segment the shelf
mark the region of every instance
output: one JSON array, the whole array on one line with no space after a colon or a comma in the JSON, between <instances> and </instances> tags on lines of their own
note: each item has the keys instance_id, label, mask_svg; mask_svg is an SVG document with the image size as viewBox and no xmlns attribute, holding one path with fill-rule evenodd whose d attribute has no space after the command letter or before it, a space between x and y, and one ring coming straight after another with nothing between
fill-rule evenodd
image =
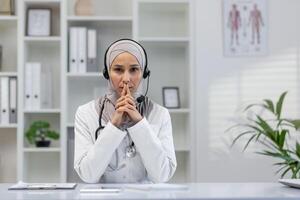
<instances>
[{"instance_id":1,"label":"shelf","mask_svg":"<svg viewBox=\"0 0 300 200\"><path fill-rule=\"evenodd\" d=\"M180 148L175 148L175 151L178 152L189 152L191 151L187 148L186 148L178 147Z\"/></svg>"},{"instance_id":2,"label":"shelf","mask_svg":"<svg viewBox=\"0 0 300 200\"><path fill-rule=\"evenodd\" d=\"M140 36L139 41L144 42L189 42L189 37L141 37Z\"/></svg>"},{"instance_id":3,"label":"shelf","mask_svg":"<svg viewBox=\"0 0 300 200\"><path fill-rule=\"evenodd\" d=\"M25 3L36 3L40 4L47 3L59 3L62 1L60 0L24 0Z\"/></svg>"},{"instance_id":4,"label":"shelf","mask_svg":"<svg viewBox=\"0 0 300 200\"><path fill-rule=\"evenodd\" d=\"M60 113L61 112L60 109L42 109L38 110L24 110L24 113Z\"/></svg>"},{"instance_id":5,"label":"shelf","mask_svg":"<svg viewBox=\"0 0 300 200\"><path fill-rule=\"evenodd\" d=\"M73 128L74 127L74 123L68 123L67 126L67 128Z\"/></svg>"},{"instance_id":6,"label":"shelf","mask_svg":"<svg viewBox=\"0 0 300 200\"><path fill-rule=\"evenodd\" d=\"M17 128L17 124L0 124L0 129L5 128Z\"/></svg>"},{"instance_id":7,"label":"shelf","mask_svg":"<svg viewBox=\"0 0 300 200\"><path fill-rule=\"evenodd\" d=\"M0 15L0 21L17 21L18 19L18 17L16 16L10 16Z\"/></svg>"},{"instance_id":8,"label":"shelf","mask_svg":"<svg viewBox=\"0 0 300 200\"><path fill-rule=\"evenodd\" d=\"M67 73L67 77L72 78L87 78L85 77L92 78L96 78L103 77L103 76L102 72L88 72L86 73Z\"/></svg>"},{"instance_id":9,"label":"shelf","mask_svg":"<svg viewBox=\"0 0 300 200\"><path fill-rule=\"evenodd\" d=\"M60 148L44 147L45 148L39 147L40 148L36 147L32 147L34 148L24 148L23 151L26 152L60 152L61 149Z\"/></svg>"},{"instance_id":10,"label":"shelf","mask_svg":"<svg viewBox=\"0 0 300 200\"><path fill-rule=\"evenodd\" d=\"M183 108L179 109L168 109L171 114L174 113L174 114L177 113L189 113L190 111L190 110L186 108Z\"/></svg>"},{"instance_id":11,"label":"shelf","mask_svg":"<svg viewBox=\"0 0 300 200\"><path fill-rule=\"evenodd\" d=\"M66 18L68 19L66 20L71 21L132 21L132 17L130 16L70 16Z\"/></svg>"},{"instance_id":12,"label":"shelf","mask_svg":"<svg viewBox=\"0 0 300 200\"><path fill-rule=\"evenodd\" d=\"M0 77L2 76L13 77L11 76L16 77L18 76L17 72L0 72Z\"/></svg>"},{"instance_id":13,"label":"shelf","mask_svg":"<svg viewBox=\"0 0 300 200\"><path fill-rule=\"evenodd\" d=\"M168 3L172 4L177 3L189 3L189 0L138 0L139 3Z\"/></svg>"},{"instance_id":14,"label":"shelf","mask_svg":"<svg viewBox=\"0 0 300 200\"><path fill-rule=\"evenodd\" d=\"M43 41L50 42L54 41L52 42L59 42L61 41L61 37L57 36L47 36L43 37L33 36L25 36L24 39L24 41L29 41L27 42L33 41L37 41L41 42Z\"/></svg>"}]
</instances>

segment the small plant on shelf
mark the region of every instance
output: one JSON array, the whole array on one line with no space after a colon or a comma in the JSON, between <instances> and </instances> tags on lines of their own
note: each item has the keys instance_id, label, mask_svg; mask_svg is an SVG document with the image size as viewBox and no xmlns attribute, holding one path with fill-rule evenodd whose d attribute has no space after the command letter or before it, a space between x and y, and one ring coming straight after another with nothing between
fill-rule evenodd
<instances>
[{"instance_id":1,"label":"small plant on shelf","mask_svg":"<svg viewBox=\"0 0 300 200\"><path fill-rule=\"evenodd\" d=\"M58 140L59 138L59 133L55 132L57 131L50 130L50 125L48 122L39 120L40 121L35 121L31 124L29 128L26 132L25 135L27 139L30 144L35 144L37 148L38 147L49 147L51 142L49 139ZM47 139L48 137L48 141Z\"/></svg>"}]
</instances>

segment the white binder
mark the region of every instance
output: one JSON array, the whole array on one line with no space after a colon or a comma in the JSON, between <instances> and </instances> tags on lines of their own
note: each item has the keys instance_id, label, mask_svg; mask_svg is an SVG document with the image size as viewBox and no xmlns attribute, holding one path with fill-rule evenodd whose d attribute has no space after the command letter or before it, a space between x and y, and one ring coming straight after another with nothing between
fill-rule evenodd
<instances>
[{"instance_id":1,"label":"white binder","mask_svg":"<svg viewBox=\"0 0 300 200\"><path fill-rule=\"evenodd\" d=\"M9 77L1 77L1 123L4 124L9 124Z\"/></svg>"},{"instance_id":2,"label":"white binder","mask_svg":"<svg viewBox=\"0 0 300 200\"><path fill-rule=\"evenodd\" d=\"M78 53L77 55L78 49L78 28L76 27L72 27L70 28L69 39L69 72L73 73L77 73L78 71Z\"/></svg>"},{"instance_id":3,"label":"white binder","mask_svg":"<svg viewBox=\"0 0 300 200\"><path fill-rule=\"evenodd\" d=\"M32 64L34 63L26 63L25 68L25 90L24 103L25 109L31 110L32 108Z\"/></svg>"},{"instance_id":4,"label":"white binder","mask_svg":"<svg viewBox=\"0 0 300 200\"><path fill-rule=\"evenodd\" d=\"M92 29L88 29L87 36L87 71L90 72L98 72L97 57L97 34L96 30Z\"/></svg>"},{"instance_id":5,"label":"white binder","mask_svg":"<svg viewBox=\"0 0 300 200\"><path fill-rule=\"evenodd\" d=\"M32 109L37 110L39 110L41 107L41 86L41 80L40 82L41 74L41 64L39 63L32 63L32 96Z\"/></svg>"},{"instance_id":6,"label":"white binder","mask_svg":"<svg viewBox=\"0 0 300 200\"><path fill-rule=\"evenodd\" d=\"M17 81L16 77L10 77L9 82L9 99L10 97L9 106L9 123L17 123Z\"/></svg>"},{"instance_id":7,"label":"white binder","mask_svg":"<svg viewBox=\"0 0 300 200\"><path fill-rule=\"evenodd\" d=\"M85 73L87 70L87 36L87 28L83 27L79 27L78 30L78 59L79 57L78 72L81 73Z\"/></svg>"}]
</instances>

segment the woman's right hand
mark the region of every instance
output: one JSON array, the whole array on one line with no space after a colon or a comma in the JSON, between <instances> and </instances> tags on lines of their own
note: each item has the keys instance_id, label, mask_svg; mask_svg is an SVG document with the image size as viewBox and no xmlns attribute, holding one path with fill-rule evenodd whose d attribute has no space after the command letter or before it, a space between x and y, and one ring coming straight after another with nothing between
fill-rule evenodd
<instances>
[{"instance_id":1,"label":"woman's right hand","mask_svg":"<svg viewBox=\"0 0 300 200\"><path fill-rule=\"evenodd\" d=\"M126 87L123 87L122 94L121 92L121 96L117 101L116 106L116 110L113 115L111 121L111 123L115 126L119 128L123 121L125 116L124 113L124 111L121 111L118 106L118 103L119 105L121 101L122 102L126 94Z\"/></svg>"}]
</instances>

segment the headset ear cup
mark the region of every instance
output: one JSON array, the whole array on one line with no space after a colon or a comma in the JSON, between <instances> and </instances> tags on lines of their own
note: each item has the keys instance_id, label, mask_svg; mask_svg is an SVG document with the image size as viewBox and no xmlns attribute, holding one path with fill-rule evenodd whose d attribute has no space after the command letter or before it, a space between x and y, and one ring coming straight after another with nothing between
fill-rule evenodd
<instances>
[{"instance_id":1,"label":"headset ear cup","mask_svg":"<svg viewBox=\"0 0 300 200\"><path fill-rule=\"evenodd\" d=\"M105 67L103 70L103 75L105 79L109 79L109 75L107 69Z\"/></svg>"},{"instance_id":2,"label":"headset ear cup","mask_svg":"<svg viewBox=\"0 0 300 200\"><path fill-rule=\"evenodd\" d=\"M150 77L150 70L149 70L146 68L143 74L143 78L146 79L149 75Z\"/></svg>"}]
</instances>

